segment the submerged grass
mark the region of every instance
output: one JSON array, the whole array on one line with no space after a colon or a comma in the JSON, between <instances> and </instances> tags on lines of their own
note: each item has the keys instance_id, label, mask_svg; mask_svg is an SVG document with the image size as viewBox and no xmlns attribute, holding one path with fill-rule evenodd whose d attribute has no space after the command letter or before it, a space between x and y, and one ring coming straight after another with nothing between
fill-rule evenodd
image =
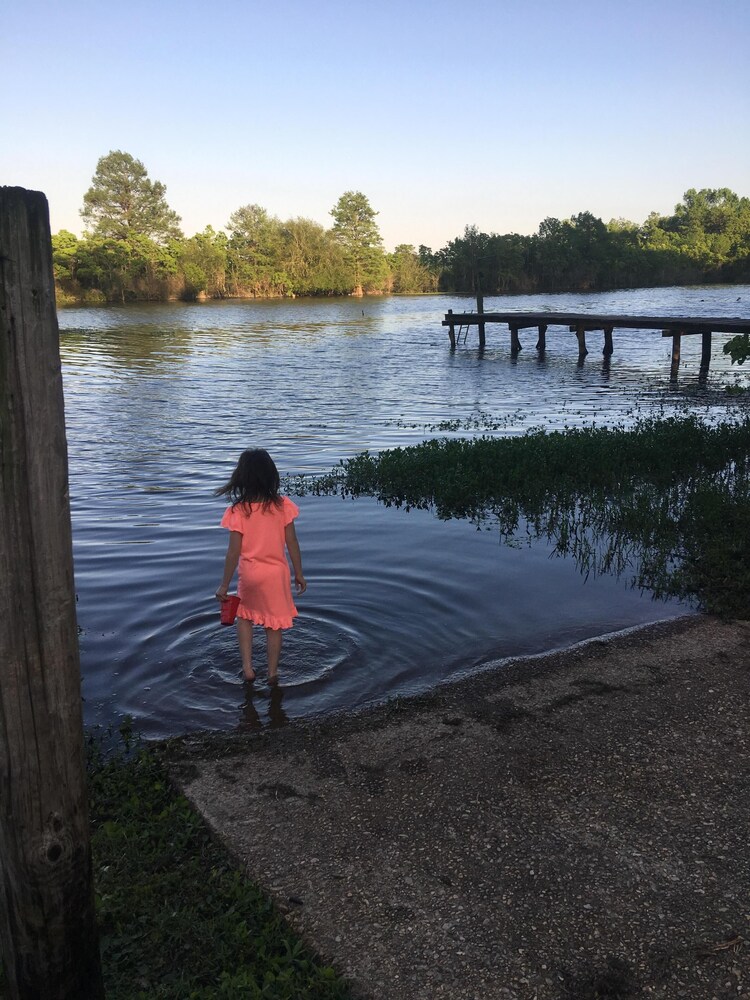
<instances>
[{"instance_id":1,"label":"submerged grass","mask_svg":"<svg viewBox=\"0 0 750 1000\"><path fill-rule=\"evenodd\" d=\"M263 892L240 873L225 852L211 838L206 827L184 797L172 791L157 753L143 746L106 758L92 741L89 761L92 841L98 917L107 1000L206 1000L210 998L280 1000L344 1000L351 995L345 982L306 948Z\"/></svg>"},{"instance_id":2,"label":"submerged grass","mask_svg":"<svg viewBox=\"0 0 750 1000\"><path fill-rule=\"evenodd\" d=\"M558 431L535 430L520 437L441 438L372 455L368 451L345 461L325 476L295 483L296 492L338 493L344 496L372 495L387 505L433 509L440 518L467 518L480 525L496 525L505 541L546 537L559 555L571 555L585 574L632 571L634 583L660 596L691 598L708 611L744 616L750 603L750 416L711 425L693 416L641 420L631 428L581 428Z\"/></svg>"}]
</instances>

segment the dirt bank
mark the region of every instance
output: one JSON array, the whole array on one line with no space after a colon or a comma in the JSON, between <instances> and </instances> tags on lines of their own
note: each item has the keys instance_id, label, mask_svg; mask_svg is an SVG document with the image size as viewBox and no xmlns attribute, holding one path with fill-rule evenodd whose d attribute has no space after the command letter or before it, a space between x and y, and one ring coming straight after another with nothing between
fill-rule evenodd
<instances>
[{"instance_id":1,"label":"dirt bank","mask_svg":"<svg viewBox=\"0 0 750 1000\"><path fill-rule=\"evenodd\" d=\"M372 712L243 737L187 738L175 753L172 770L179 784L252 878L266 887L309 943L353 980L357 996L382 1000L464 1000L647 997L689 1000L750 996L750 624L691 617L536 658L516 660L422 698L392 703Z\"/></svg>"}]
</instances>

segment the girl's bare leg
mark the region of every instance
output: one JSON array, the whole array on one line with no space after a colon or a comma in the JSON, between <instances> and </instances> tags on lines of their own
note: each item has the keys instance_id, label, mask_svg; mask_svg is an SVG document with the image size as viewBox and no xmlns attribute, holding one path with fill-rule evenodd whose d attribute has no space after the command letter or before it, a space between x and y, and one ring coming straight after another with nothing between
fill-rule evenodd
<instances>
[{"instance_id":1,"label":"girl's bare leg","mask_svg":"<svg viewBox=\"0 0 750 1000\"><path fill-rule=\"evenodd\" d=\"M278 672L278 666L282 644L283 633L281 629L274 630L266 627L268 668L268 680L272 682L277 680Z\"/></svg>"},{"instance_id":2,"label":"girl's bare leg","mask_svg":"<svg viewBox=\"0 0 750 1000\"><path fill-rule=\"evenodd\" d=\"M255 674L252 665L252 624L249 620L237 617L236 621L237 635L242 662L243 672L246 680L251 681L255 679Z\"/></svg>"}]
</instances>

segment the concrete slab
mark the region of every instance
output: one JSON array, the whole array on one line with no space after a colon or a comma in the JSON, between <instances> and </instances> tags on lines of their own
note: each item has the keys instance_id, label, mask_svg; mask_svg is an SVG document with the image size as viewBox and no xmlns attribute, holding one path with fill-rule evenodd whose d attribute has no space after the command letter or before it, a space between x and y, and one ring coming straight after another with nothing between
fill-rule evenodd
<instances>
[{"instance_id":1,"label":"concrete slab","mask_svg":"<svg viewBox=\"0 0 750 1000\"><path fill-rule=\"evenodd\" d=\"M750 996L750 624L694 616L539 657L498 664L489 671L413 700L397 701L361 715L331 718L259 734L189 737L171 750L173 777L249 875L268 890L308 942L352 981L357 996L382 1000L549 1000L632 997L690 1000Z\"/></svg>"}]
</instances>

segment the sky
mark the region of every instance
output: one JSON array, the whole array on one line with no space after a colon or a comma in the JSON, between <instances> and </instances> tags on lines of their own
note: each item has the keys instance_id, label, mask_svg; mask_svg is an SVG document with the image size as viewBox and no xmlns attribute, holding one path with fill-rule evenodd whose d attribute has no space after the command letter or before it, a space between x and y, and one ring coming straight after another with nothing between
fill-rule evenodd
<instances>
[{"instance_id":1,"label":"sky","mask_svg":"<svg viewBox=\"0 0 750 1000\"><path fill-rule=\"evenodd\" d=\"M402 243L440 248L471 224L486 232L532 234L547 215L565 219L578 212L642 222L650 212L671 213L688 188L725 187L750 197L750 2L746 0L327 0L217 0L211 5L193 0L137 0L121 5L92 0L6 2L0 22L0 56L6 93L0 105L0 184L42 190L49 200L52 231L83 232L79 211L99 158L119 148L143 162L151 179L165 183L168 204L180 215L186 236L210 226L222 230L237 207L255 203L283 219L305 216L329 227L331 209L344 191L363 191L375 210L386 250Z\"/></svg>"}]
</instances>

